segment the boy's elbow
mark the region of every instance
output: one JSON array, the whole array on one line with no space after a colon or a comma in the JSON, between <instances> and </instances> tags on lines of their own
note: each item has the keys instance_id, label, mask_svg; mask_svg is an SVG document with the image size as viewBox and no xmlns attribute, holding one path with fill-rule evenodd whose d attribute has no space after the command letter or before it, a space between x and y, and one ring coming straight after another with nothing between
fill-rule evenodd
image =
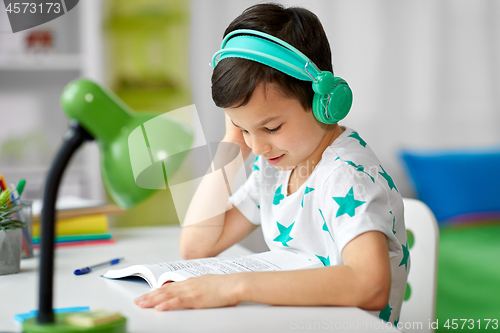
<instances>
[{"instance_id":1,"label":"boy's elbow","mask_svg":"<svg viewBox=\"0 0 500 333\"><path fill-rule=\"evenodd\" d=\"M370 311L382 311L387 305L389 301L389 292L385 293L381 293L377 295L374 295L368 299L364 300L364 304L360 305L360 308Z\"/></svg>"},{"instance_id":2,"label":"boy's elbow","mask_svg":"<svg viewBox=\"0 0 500 333\"><path fill-rule=\"evenodd\" d=\"M180 254L183 260L185 260L196 259L194 255L190 252L182 249L181 247L180 250Z\"/></svg>"},{"instance_id":3,"label":"boy's elbow","mask_svg":"<svg viewBox=\"0 0 500 333\"><path fill-rule=\"evenodd\" d=\"M185 247L180 247L180 254L183 259L183 260L187 260L203 258L206 257L201 253L198 251L194 251Z\"/></svg>"},{"instance_id":4,"label":"boy's elbow","mask_svg":"<svg viewBox=\"0 0 500 333\"><path fill-rule=\"evenodd\" d=\"M384 309L387 305L389 301L390 292L391 286L391 281L390 276L387 278L372 278L369 283L364 284L366 287L363 293L362 297L360 297L358 307L370 311L380 311Z\"/></svg>"},{"instance_id":5,"label":"boy's elbow","mask_svg":"<svg viewBox=\"0 0 500 333\"><path fill-rule=\"evenodd\" d=\"M191 246L183 246L181 243L179 247L181 258L182 256L183 260L187 260L205 258L213 256L212 254L207 251Z\"/></svg>"},{"instance_id":6,"label":"boy's elbow","mask_svg":"<svg viewBox=\"0 0 500 333\"><path fill-rule=\"evenodd\" d=\"M183 242L182 236L181 234L181 238L179 240L179 251L181 256L183 260L188 260L193 258L191 258L192 254L192 251L190 251L189 247L184 244L186 242Z\"/></svg>"},{"instance_id":7,"label":"boy's elbow","mask_svg":"<svg viewBox=\"0 0 500 333\"><path fill-rule=\"evenodd\" d=\"M200 246L196 246L193 242L186 238L185 239L181 233L181 237L179 239L179 248L180 254L183 259L184 260L197 259L207 257L207 256L202 250L204 249L200 249Z\"/></svg>"}]
</instances>

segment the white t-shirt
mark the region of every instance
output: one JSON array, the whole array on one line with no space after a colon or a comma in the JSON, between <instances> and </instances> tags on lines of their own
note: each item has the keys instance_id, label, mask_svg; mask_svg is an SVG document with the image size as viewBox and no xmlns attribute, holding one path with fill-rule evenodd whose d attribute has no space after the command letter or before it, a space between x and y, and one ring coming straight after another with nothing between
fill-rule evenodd
<instances>
[{"instance_id":1,"label":"white t-shirt","mask_svg":"<svg viewBox=\"0 0 500 333\"><path fill-rule=\"evenodd\" d=\"M373 313L386 321L397 324L405 291L410 263L404 218L404 212L402 199L390 176L385 172L378 159L363 139L353 130L348 128L323 152L321 160L308 178L296 192L287 196L287 187L291 171L279 171L261 157L256 158L253 170L247 181L230 198L230 202L252 223L261 225L265 241L271 250L287 248L316 255L327 266L343 264L342 250L350 241L359 235L368 231L379 231L386 234L391 266L392 280L389 303L383 311Z\"/></svg>"}]
</instances>

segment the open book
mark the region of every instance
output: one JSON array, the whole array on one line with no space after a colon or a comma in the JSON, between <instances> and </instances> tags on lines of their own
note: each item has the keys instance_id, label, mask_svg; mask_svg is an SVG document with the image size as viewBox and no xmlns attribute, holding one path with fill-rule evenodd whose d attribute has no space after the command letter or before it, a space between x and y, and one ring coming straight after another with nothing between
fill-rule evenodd
<instances>
[{"instance_id":1,"label":"open book","mask_svg":"<svg viewBox=\"0 0 500 333\"><path fill-rule=\"evenodd\" d=\"M156 289L168 282L173 282L182 281L187 279L205 274L228 274L241 272L260 271L271 271L292 270L324 267L323 263L316 256L287 250L277 250L243 256L229 257L218 257L198 259L152 264L136 265L121 269L107 271L102 277L114 279L135 276L141 277L148 282L152 289Z\"/></svg>"}]
</instances>

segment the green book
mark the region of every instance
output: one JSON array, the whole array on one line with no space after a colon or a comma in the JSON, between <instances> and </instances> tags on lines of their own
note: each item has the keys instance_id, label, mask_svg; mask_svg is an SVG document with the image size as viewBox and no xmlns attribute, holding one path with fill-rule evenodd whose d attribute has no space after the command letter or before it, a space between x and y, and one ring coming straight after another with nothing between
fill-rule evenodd
<instances>
[{"instance_id":1,"label":"green book","mask_svg":"<svg viewBox=\"0 0 500 333\"><path fill-rule=\"evenodd\" d=\"M62 243L75 242L81 241L98 240L111 239L112 235L109 233L98 233L96 234L88 234L72 235L68 235L58 236L54 239L56 244ZM40 237L34 237L33 240L33 244L37 246L40 242Z\"/></svg>"}]
</instances>

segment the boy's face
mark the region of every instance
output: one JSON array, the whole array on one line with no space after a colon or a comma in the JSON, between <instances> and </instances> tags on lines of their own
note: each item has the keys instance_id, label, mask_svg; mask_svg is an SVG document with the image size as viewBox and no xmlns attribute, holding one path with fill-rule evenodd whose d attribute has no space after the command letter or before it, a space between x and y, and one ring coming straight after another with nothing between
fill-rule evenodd
<instances>
[{"instance_id":1,"label":"boy's face","mask_svg":"<svg viewBox=\"0 0 500 333\"><path fill-rule=\"evenodd\" d=\"M246 143L252 150L255 155L260 155L279 170L291 170L299 166L309 167L310 163L316 164L319 160L323 151L326 147L325 142L325 135L327 126L317 121L311 111L307 112L297 99L284 96L273 84L266 84L264 90L264 84L259 84L254 91L250 100L246 105L236 108L226 108L225 110L235 125L241 129Z\"/></svg>"}]
</instances>

